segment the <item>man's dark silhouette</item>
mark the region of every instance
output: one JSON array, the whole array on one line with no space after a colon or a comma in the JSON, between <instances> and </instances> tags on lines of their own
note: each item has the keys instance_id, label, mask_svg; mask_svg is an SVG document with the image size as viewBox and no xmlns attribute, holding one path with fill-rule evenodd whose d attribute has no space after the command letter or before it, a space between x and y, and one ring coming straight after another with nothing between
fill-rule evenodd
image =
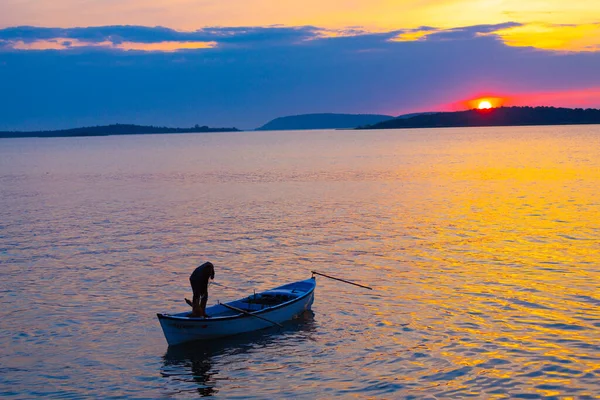
<instances>
[{"instance_id":1,"label":"man's dark silhouette","mask_svg":"<svg viewBox=\"0 0 600 400\"><path fill-rule=\"evenodd\" d=\"M214 280L214 266L211 262L206 262L194 270L190 277L190 283L193 291L192 312L192 316L199 317L208 317L205 310L208 298L208 284L209 278Z\"/></svg>"}]
</instances>

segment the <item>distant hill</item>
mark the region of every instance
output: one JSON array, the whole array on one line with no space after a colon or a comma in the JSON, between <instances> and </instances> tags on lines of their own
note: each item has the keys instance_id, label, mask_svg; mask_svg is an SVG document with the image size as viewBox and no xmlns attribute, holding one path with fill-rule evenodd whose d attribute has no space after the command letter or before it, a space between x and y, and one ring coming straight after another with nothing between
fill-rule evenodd
<instances>
[{"instance_id":1,"label":"distant hill","mask_svg":"<svg viewBox=\"0 0 600 400\"><path fill-rule=\"evenodd\" d=\"M72 129L48 131L36 131L22 132L18 131L8 132L0 132L0 138L15 138L38 137L68 137L91 136L128 135L153 134L186 133L224 132L240 131L235 128L211 128L207 126L198 126L187 128L175 128L148 126L125 124L114 124L113 125L77 128Z\"/></svg>"},{"instance_id":2,"label":"distant hill","mask_svg":"<svg viewBox=\"0 0 600 400\"><path fill-rule=\"evenodd\" d=\"M417 113L403 114L395 118L404 119L411 118L415 116L422 115L428 115L437 113L439 112L421 112Z\"/></svg>"},{"instance_id":3,"label":"distant hill","mask_svg":"<svg viewBox=\"0 0 600 400\"><path fill-rule=\"evenodd\" d=\"M393 119L393 116L373 114L343 114L324 113L320 114L309 114L281 117L277 118L258 128L255 130L300 130L323 129L350 128L354 128L365 125L369 125L378 123L382 121Z\"/></svg>"},{"instance_id":4,"label":"distant hill","mask_svg":"<svg viewBox=\"0 0 600 400\"><path fill-rule=\"evenodd\" d=\"M600 109L578 109L547 107L502 107L486 110L473 110L454 112L427 113L407 118L397 118L363 127L359 129L383 129L416 128L457 127L498 126L543 125L592 124L600 124Z\"/></svg>"}]
</instances>

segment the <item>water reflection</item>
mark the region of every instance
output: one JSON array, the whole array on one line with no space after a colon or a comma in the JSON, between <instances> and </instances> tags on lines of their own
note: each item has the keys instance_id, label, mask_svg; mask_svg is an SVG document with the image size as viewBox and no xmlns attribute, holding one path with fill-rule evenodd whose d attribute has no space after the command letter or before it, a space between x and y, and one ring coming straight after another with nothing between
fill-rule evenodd
<instances>
[{"instance_id":1,"label":"water reflection","mask_svg":"<svg viewBox=\"0 0 600 400\"><path fill-rule=\"evenodd\" d=\"M175 380L190 381L189 378L197 384L197 391L199 395L203 397L212 395L218 393L217 385L215 376L218 372L213 366L212 358L215 353L215 349L209 345L203 343L182 347L170 348L163 358L164 362L161 373L163 377L169 378ZM190 370L192 373L182 373L182 369L184 371Z\"/></svg>"},{"instance_id":2,"label":"water reflection","mask_svg":"<svg viewBox=\"0 0 600 400\"><path fill-rule=\"evenodd\" d=\"M307 311L299 318L284 324L284 328L271 328L243 335L218 340L188 343L176 346L170 346L163 358L163 365L161 369L161 375L168 380L167 389L171 394L182 393L196 393L201 397L207 397L215 395L219 392L219 381L230 380L227 373L229 369L235 370L238 377L248 357L253 358L255 352L271 354L281 351L294 351L294 347L307 340L312 340L311 335L316 329L313 311Z\"/></svg>"}]
</instances>

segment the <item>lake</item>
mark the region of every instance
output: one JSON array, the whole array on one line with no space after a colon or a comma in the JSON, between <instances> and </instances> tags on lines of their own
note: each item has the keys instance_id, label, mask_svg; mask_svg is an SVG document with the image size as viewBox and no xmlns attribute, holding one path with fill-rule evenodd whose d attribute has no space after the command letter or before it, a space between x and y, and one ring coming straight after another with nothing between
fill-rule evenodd
<instances>
[{"instance_id":1,"label":"lake","mask_svg":"<svg viewBox=\"0 0 600 400\"><path fill-rule=\"evenodd\" d=\"M205 396L236 399L317 398L520 398L593 399L600 391L600 126L572 126L405 130L261 132L0 140L0 396L4 398L190 398ZM209 305L311 276L311 269L374 287L373 292L318 276L314 312L276 328L237 338L168 348L155 314L185 311L184 297L191 297L188 277L196 266L210 260L216 265L215 284L210 287Z\"/></svg>"}]
</instances>

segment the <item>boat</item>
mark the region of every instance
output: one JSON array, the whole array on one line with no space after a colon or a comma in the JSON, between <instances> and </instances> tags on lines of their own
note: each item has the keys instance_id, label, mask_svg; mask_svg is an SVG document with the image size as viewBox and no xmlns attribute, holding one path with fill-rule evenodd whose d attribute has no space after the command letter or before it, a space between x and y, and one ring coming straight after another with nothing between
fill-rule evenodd
<instances>
[{"instance_id":1,"label":"boat","mask_svg":"<svg viewBox=\"0 0 600 400\"><path fill-rule=\"evenodd\" d=\"M157 316L163 330L167 342L170 346L200 340L208 340L241 334L267 328L298 317L304 312L311 309L314 299L314 291L317 284L314 276L308 279L287 284L259 293L255 293L244 298L226 303L218 304L205 308L209 318L199 317L192 317L190 311L174 314L168 314L158 313Z\"/></svg>"}]
</instances>

